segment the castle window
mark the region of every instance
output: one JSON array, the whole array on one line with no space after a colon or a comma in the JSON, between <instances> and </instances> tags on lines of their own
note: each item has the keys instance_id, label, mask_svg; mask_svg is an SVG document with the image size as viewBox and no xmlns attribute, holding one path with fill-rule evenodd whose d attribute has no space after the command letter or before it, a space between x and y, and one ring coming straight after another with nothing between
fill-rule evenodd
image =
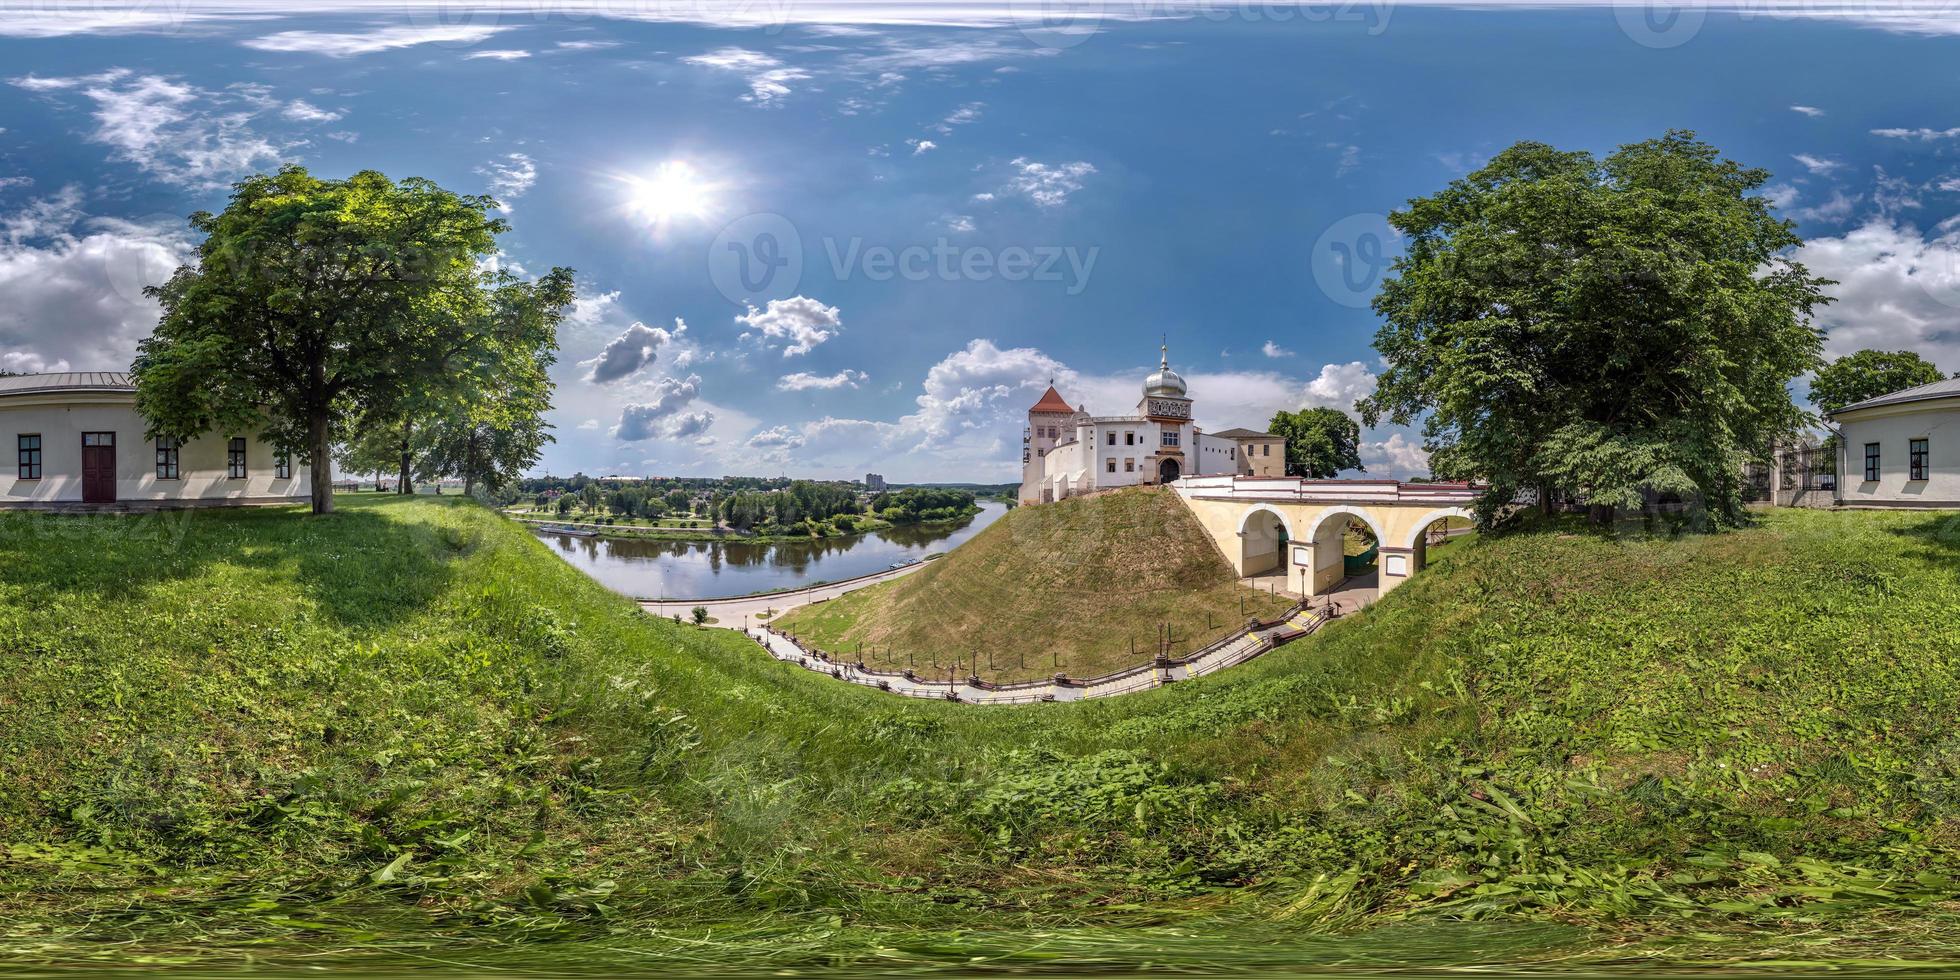
<instances>
[{"instance_id":1,"label":"castle window","mask_svg":"<svg viewBox=\"0 0 1960 980\"><path fill-rule=\"evenodd\" d=\"M1180 435L1178 430L1174 428L1168 428L1162 431L1162 438L1161 445L1164 447L1178 447Z\"/></svg>"},{"instance_id":2,"label":"castle window","mask_svg":"<svg viewBox=\"0 0 1960 980\"><path fill-rule=\"evenodd\" d=\"M1270 457L1271 444L1262 444L1262 456Z\"/></svg>"},{"instance_id":3,"label":"castle window","mask_svg":"<svg viewBox=\"0 0 1960 980\"><path fill-rule=\"evenodd\" d=\"M1112 431L1107 434L1107 445L1112 446L1116 445L1116 433Z\"/></svg>"},{"instance_id":4,"label":"castle window","mask_svg":"<svg viewBox=\"0 0 1960 980\"><path fill-rule=\"evenodd\" d=\"M41 438L40 434L25 434L17 436L18 478L22 480L37 480L41 478L42 460Z\"/></svg>"},{"instance_id":5,"label":"castle window","mask_svg":"<svg viewBox=\"0 0 1960 980\"><path fill-rule=\"evenodd\" d=\"M1106 458L1106 471L1109 473L1116 473L1116 458Z\"/></svg>"},{"instance_id":6,"label":"castle window","mask_svg":"<svg viewBox=\"0 0 1960 980\"><path fill-rule=\"evenodd\" d=\"M1131 431L1125 433L1125 445L1136 445L1135 433Z\"/></svg>"},{"instance_id":7,"label":"castle window","mask_svg":"<svg viewBox=\"0 0 1960 980\"><path fill-rule=\"evenodd\" d=\"M1134 472L1136 460L1133 458L1125 458L1125 472Z\"/></svg>"},{"instance_id":8,"label":"castle window","mask_svg":"<svg viewBox=\"0 0 1960 980\"><path fill-rule=\"evenodd\" d=\"M227 468L228 478L235 479L242 479L247 477L246 444L246 439L242 437L235 437L229 440L227 454Z\"/></svg>"},{"instance_id":9,"label":"castle window","mask_svg":"<svg viewBox=\"0 0 1960 980\"><path fill-rule=\"evenodd\" d=\"M1929 439L1910 439L1909 444L1909 479L1915 481L1923 481L1929 479Z\"/></svg>"}]
</instances>

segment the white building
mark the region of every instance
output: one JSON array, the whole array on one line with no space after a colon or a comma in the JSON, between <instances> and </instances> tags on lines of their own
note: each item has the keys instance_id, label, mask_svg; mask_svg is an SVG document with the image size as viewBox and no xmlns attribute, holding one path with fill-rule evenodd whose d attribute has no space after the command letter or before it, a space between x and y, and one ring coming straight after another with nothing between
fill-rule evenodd
<instances>
[{"instance_id":1,"label":"white building","mask_svg":"<svg viewBox=\"0 0 1960 980\"><path fill-rule=\"evenodd\" d=\"M216 434L184 443L145 439L146 424L135 408L136 391L128 375L109 371L0 377L0 508L40 508L61 505L217 505L287 502L310 497L308 473L251 433Z\"/></svg>"},{"instance_id":2,"label":"white building","mask_svg":"<svg viewBox=\"0 0 1960 980\"><path fill-rule=\"evenodd\" d=\"M1836 487L1839 506L1901 508L1960 508L1960 377L1908 389L1849 405L1829 415L1839 434Z\"/></svg>"},{"instance_id":3,"label":"white building","mask_svg":"<svg viewBox=\"0 0 1960 980\"><path fill-rule=\"evenodd\" d=\"M1172 483L1184 476L1209 475L1277 476L1284 474L1285 440L1267 433L1235 428L1216 435L1203 433L1192 420L1192 405L1183 378L1169 368L1166 348L1158 370L1145 379L1141 398L1132 416L1093 416L1069 404L1051 383L1030 411L1024 437L1021 504L1035 504L1114 487Z\"/></svg>"}]
</instances>

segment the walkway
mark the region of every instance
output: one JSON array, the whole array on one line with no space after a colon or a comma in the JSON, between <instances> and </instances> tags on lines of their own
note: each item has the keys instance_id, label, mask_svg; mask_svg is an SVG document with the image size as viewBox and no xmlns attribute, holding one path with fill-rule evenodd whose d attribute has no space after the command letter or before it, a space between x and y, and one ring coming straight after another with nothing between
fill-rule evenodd
<instances>
[{"instance_id":1,"label":"walkway","mask_svg":"<svg viewBox=\"0 0 1960 980\"><path fill-rule=\"evenodd\" d=\"M847 682L872 687L902 696L980 704L1022 704L1106 697L1153 689L1171 683L1199 677L1251 660L1285 643L1315 631L1329 619L1321 606L1301 606L1277 620L1235 634L1185 659L1158 658L1155 662L1091 679L1072 679L1059 674L1050 680L996 685L973 678L940 680L924 678L911 671L892 673L871 670L859 664L840 662L766 626L743 631L774 658Z\"/></svg>"},{"instance_id":2,"label":"walkway","mask_svg":"<svg viewBox=\"0 0 1960 980\"><path fill-rule=\"evenodd\" d=\"M765 622L805 605L839 597L853 591L911 574L926 567L927 562L921 561L896 569L890 569L855 578L778 592L713 600L641 600L642 609L657 615L691 617L693 608L704 607L716 627L742 629Z\"/></svg>"}]
</instances>

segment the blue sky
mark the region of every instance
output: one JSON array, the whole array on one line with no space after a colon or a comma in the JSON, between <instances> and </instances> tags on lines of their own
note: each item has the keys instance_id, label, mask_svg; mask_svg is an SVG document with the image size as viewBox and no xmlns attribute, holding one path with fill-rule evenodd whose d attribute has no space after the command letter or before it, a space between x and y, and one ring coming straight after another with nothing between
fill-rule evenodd
<instances>
[{"instance_id":1,"label":"blue sky","mask_svg":"<svg viewBox=\"0 0 1960 980\"><path fill-rule=\"evenodd\" d=\"M510 212L503 261L534 274L556 264L578 269L582 300L566 327L548 471L701 475L748 473L989 481L1017 479L1022 415L1050 378L1096 413L1127 412L1164 336L1206 427L1261 426L1275 409L1353 404L1378 372L1368 299L1394 243L1380 217L1525 138L1600 152L1677 127L1695 129L1731 157L1776 173L1768 192L1810 241L1800 258L1841 283L1824 318L1835 353L1871 346L1914 349L1960 371L1960 17L1914 1L1847 8L1659 9L1620 6L1036 5L1025 3L552 3L542 7L178 1L0 10L0 366L18 370L121 369L156 316L140 287L163 278L188 249L183 215L223 204L229 180L291 160L336 177L364 167L498 196ZM1425 473L1416 433L1369 431L1364 460L1375 476Z\"/></svg>"}]
</instances>

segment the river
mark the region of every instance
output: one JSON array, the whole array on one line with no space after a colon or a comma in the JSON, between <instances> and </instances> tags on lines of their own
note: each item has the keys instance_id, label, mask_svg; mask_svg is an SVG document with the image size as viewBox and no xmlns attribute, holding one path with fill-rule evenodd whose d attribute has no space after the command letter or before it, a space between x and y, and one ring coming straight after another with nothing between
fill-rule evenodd
<instances>
[{"instance_id":1,"label":"river","mask_svg":"<svg viewBox=\"0 0 1960 980\"><path fill-rule=\"evenodd\" d=\"M973 536L1006 512L1004 503L982 501L979 514L962 523L903 526L849 537L790 541L756 542L734 537L702 542L593 538L541 531L537 535L564 559L614 590L634 598L716 599L797 588L819 582L838 581L884 570L897 562L946 551Z\"/></svg>"}]
</instances>

